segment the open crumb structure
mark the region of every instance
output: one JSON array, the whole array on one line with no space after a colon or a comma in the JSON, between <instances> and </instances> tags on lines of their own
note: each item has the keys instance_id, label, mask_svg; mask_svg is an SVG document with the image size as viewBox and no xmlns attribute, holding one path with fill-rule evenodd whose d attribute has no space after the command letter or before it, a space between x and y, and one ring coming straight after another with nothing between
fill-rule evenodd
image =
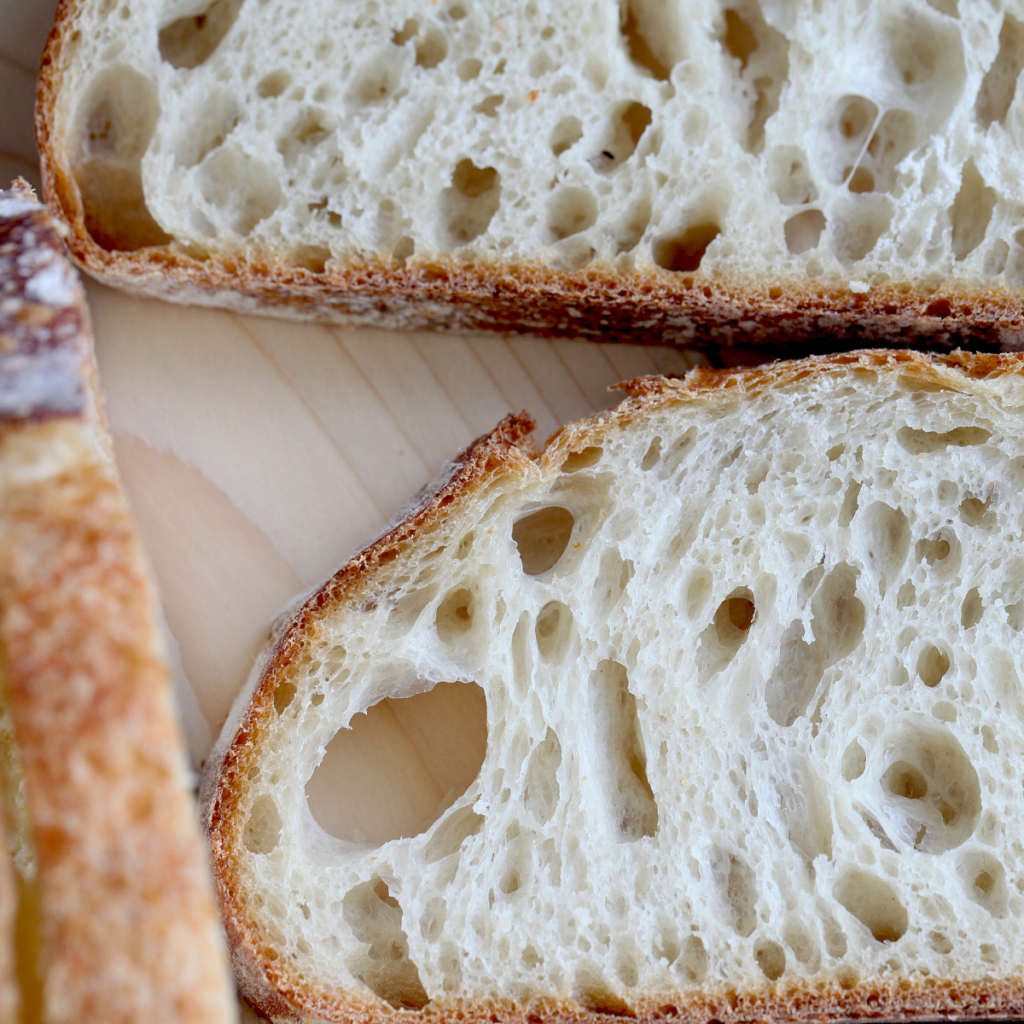
<instances>
[{"instance_id":1,"label":"open crumb structure","mask_svg":"<svg viewBox=\"0 0 1024 1024\"><path fill-rule=\"evenodd\" d=\"M951 0L813 3L809 0L611 0L585 5L539 0L445 0L441 3L311 0L68 0L44 63L39 136L49 194L73 225L72 248L91 269L142 290L343 321L613 334L636 329L700 343L702 326L755 337L784 329L792 345L814 332L897 339L910 330L921 340L1019 347L1024 321L1016 294L1024 284L1024 189L1019 172L1022 118L1017 86L1024 59L1024 15L1010 4Z\"/></svg>"},{"instance_id":2,"label":"open crumb structure","mask_svg":"<svg viewBox=\"0 0 1024 1024\"><path fill-rule=\"evenodd\" d=\"M1024 954L1024 800L1019 769L1024 750L1024 560L1020 557L1024 384L1013 362L967 357L947 364L871 354L727 375L696 371L683 382L641 379L618 411L564 429L535 461L524 452L515 420L471 450L420 509L338 573L279 630L224 731L205 778L205 809L231 937L249 998L269 1013L305 1012L330 1020L397 1009L528 1019L530 1011L720 1019L1010 1014L1022 1001L1018 967Z\"/></svg>"}]
</instances>

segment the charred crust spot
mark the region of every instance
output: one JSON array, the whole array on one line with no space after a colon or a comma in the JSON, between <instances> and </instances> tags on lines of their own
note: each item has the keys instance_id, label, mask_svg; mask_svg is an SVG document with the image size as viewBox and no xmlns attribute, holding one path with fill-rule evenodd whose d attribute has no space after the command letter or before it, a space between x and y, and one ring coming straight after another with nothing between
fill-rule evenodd
<instances>
[{"instance_id":1,"label":"charred crust spot","mask_svg":"<svg viewBox=\"0 0 1024 1024\"><path fill-rule=\"evenodd\" d=\"M87 402L83 381L88 349L80 286L63 254L63 247L57 229L46 208L37 203L31 189L19 180L11 190L0 192L0 420L37 420L83 413Z\"/></svg>"}]
</instances>

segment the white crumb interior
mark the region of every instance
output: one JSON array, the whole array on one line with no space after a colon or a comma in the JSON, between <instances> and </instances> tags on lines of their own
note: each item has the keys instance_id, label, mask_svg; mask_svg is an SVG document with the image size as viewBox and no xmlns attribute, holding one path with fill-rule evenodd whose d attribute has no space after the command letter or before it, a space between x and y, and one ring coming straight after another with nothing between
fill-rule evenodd
<instances>
[{"instance_id":1,"label":"white crumb interior","mask_svg":"<svg viewBox=\"0 0 1024 1024\"><path fill-rule=\"evenodd\" d=\"M316 271L380 255L411 266L447 254L473 262L533 261L554 268L613 267L622 272L692 273L789 281L842 280L859 292L891 280L1019 287L1024 283L1024 182L1019 161L1024 110L1017 79L1024 62L1024 13L1005 1L927 0L607 0L587 5L541 0L357 0L98 0L83 18L67 89L78 105L64 111L66 145L87 206L125 248L175 239L196 255L236 252L240 246L281 255Z\"/></svg>"},{"instance_id":2,"label":"white crumb interior","mask_svg":"<svg viewBox=\"0 0 1024 1024\"><path fill-rule=\"evenodd\" d=\"M1022 390L1015 380L972 381L942 369L939 380L855 368L764 391L665 407L568 454L546 455L536 473L451 506L447 520L392 563L377 587L336 612L305 663L277 690L261 766L246 782L241 873L261 927L279 956L318 984L353 989L411 1009L442 997L556 996L615 1013L639 997L690 990L749 990L809 978L839 984L934 976L967 980L1014 972L1024 957L1024 689L1024 611Z\"/></svg>"}]
</instances>

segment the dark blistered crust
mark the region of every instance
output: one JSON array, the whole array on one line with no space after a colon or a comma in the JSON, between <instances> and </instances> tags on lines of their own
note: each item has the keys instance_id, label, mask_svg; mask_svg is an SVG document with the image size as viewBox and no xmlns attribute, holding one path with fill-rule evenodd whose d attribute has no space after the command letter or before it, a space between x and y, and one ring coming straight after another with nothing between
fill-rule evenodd
<instances>
[{"instance_id":1,"label":"dark blistered crust","mask_svg":"<svg viewBox=\"0 0 1024 1024\"><path fill-rule=\"evenodd\" d=\"M64 257L61 239L48 211L35 201L34 194L27 184L18 180L9 191L0 191L0 420L28 420L82 413L86 406L86 392L83 381L87 349L81 288Z\"/></svg>"},{"instance_id":2,"label":"dark blistered crust","mask_svg":"<svg viewBox=\"0 0 1024 1024\"><path fill-rule=\"evenodd\" d=\"M308 320L401 329L484 330L729 350L748 362L756 356L794 356L880 346L949 352L959 347L992 353L1024 350L1024 294L1002 287L947 285L934 290L912 281L873 286L866 293L853 293L845 280L818 280L766 270L754 280L662 271L624 274L602 265L576 271L556 270L538 260L515 263L485 258L470 265L450 256L402 265L388 257L334 261L322 272L311 271L279 253L223 249L198 259L178 243L129 251L106 251L87 233L81 197L73 174L70 98L59 93L65 69L73 62L77 19L85 0L60 0L55 26L44 52L37 99L36 130L45 199L70 228L67 245L81 267L107 283L151 296Z\"/></svg>"},{"instance_id":3,"label":"dark blistered crust","mask_svg":"<svg viewBox=\"0 0 1024 1024\"><path fill-rule=\"evenodd\" d=\"M301 606L292 619L278 630L263 656L253 693L231 730L222 735L205 770L201 800L203 819L211 841L215 876L241 992L258 1011L277 1021L322 1021L380 1024L409 1019L409 1014L362 995L315 988L273 953L254 916L237 865L243 822L236 810L245 793L247 772L261 761L264 728L272 715L274 690L325 634L325 623L340 603L375 601L389 566L431 530L491 487L521 483L531 475L555 469L569 453L600 442L609 433L672 403L730 401L734 395L790 386L825 374L902 372L941 386L956 387L956 370L969 379L1011 375L1024 379L1024 356L956 353L941 358L913 352L866 351L780 363L757 369L694 370L681 380L647 376L621 385L630 395L617 409L568 425L553 436L538 456L529 444L530 421L523 415L510 417L463 452L441 483L397 525L348 562ZM628 1017L644 1022L678 1021L682 1024L839 1021L1008 1020L1024 1019L1024 965L1015 972L980 982L915 975L892 980L872 979L845 986L834 980L811 985L778 984L742 994L727 989L639 993L630 1006L607 1007L605 1012L570 1001L500 1002L432 1002L415 1016L426 1024L459 1021L469 1024L595 1024Z\"/></svg>"}]
</instances>

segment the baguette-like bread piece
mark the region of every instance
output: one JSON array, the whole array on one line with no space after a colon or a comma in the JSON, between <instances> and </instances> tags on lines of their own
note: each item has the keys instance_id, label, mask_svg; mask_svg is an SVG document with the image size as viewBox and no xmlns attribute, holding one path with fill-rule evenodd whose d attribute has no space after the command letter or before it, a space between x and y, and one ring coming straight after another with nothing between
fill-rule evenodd
<instances>
[{"instance_id":1,"label":"baguette-like bread piece","mask_svg":"<svg viewBox=\"0 0 1024 1024\"><path fill-rule=\"evenodd\" d=\"M535 457L524 439L530 422L514 416L468 450L406 516L280 622L208 761L200 802L243 994L274 1021L422 1020L585 1021L607 1016L709 1021L1018 1017L1024 1004L1024 798L1019 767L1024 756L1024 568L1020 492L1024 461L1024 367L1017 357L864 352L749 370L634 380L618 409L562 428Z\"/></svg>"},{"instance_id":2,"label":"baguette-like bread piece","mask_svg":"<svg viewBox=\"0 0 1024 1024\"><path fill-rule=\"evenodd\" d=\"M82 265L105 281L151 295L345 324L526 331L698 345L729 342L819 351L874 343L1013 350L1024 343L1021 141L1023 104L1016 83L1024 58L1024 12L1006 0L604 0L588 3L547 0L388 0L61 0L41 71L37 125L46 196L70 227L69 246Z\"/></svg>"},{"instance_id":3,"label":"baguette-like bread piece","mask_svg":"<svg viewBox=\"0 0 1024 1024\"><path fill-rule=\"evenodd\" d=\"M50 215L22 182L0 195L0 650L2 777L18 885L18 963L23 1019L51 1024L225 1024L236 1017L226 956L179 733L154 596L113 463L95 391L95 372L84 296ZM0 899L0 926L10 919Z\"/></svg>"}]
</instances>

